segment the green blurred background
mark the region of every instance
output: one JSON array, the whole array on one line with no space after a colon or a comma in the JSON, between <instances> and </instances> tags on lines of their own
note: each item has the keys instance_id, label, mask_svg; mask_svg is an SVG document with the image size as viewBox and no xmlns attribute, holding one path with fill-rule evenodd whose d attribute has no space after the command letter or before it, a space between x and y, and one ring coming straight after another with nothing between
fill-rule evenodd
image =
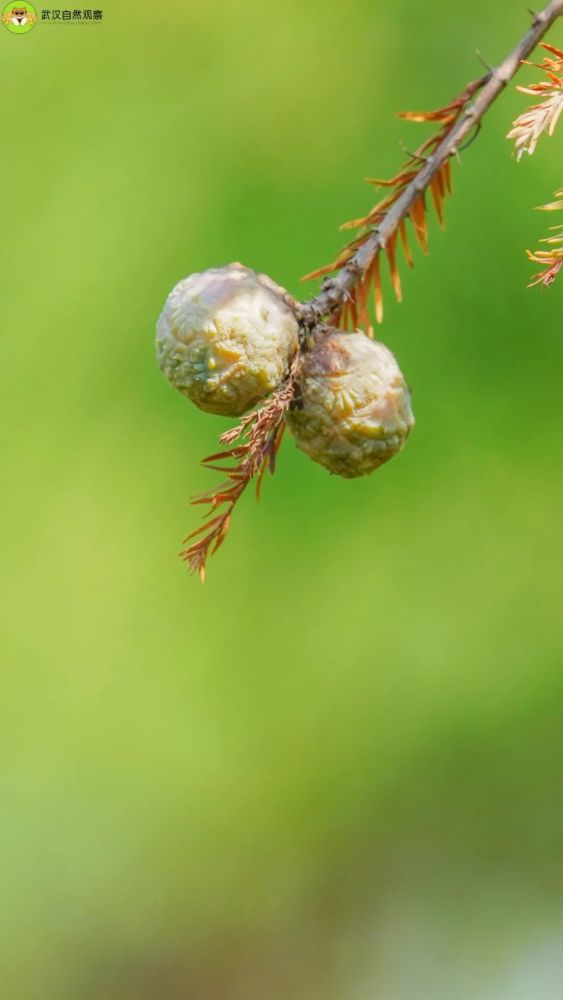
<instances>
[{"instance_id":1,"label":"green blurred background","mask_svg":"<svg viewBox=\"0 0 563 1000\"><path fill-rule=\"evenodd\" d=\"M382 337L397 354L414 392L417 426L402 456L372 477L352 482L332 478L285 440L275 480L267 480L260 506L246 496L203 588L176 557L182 538L200 522L186 500L217 480L198 465L229 423L199 412L169 388L154 362L154 324L170 287L189 272L238 259L303 295L298 276L330 259L342 241L336 226L374 203L364 175L388 176L426 132L394 118L394 110L438 107L481 72L474 51L497 62L528 27L525 5L503 0L457 4L372 0L121 3L106 4L101 25L39 25L27 36L2 33L2 336L4 600L0 842L2 989L10 1000L549 1000L563 993L563 700L561 388L563 288L528 291L525 250L544 234L546 219L531 210L561 186L560 137L542 140L536 156L516 166L504 135L527 99L510 88L489 114L482 133L457 168L445 235L432 226L430 255L404 276L405 303L388 305ZM563 43L563 23L550 39Z\"/></svg>"}]
</instances>

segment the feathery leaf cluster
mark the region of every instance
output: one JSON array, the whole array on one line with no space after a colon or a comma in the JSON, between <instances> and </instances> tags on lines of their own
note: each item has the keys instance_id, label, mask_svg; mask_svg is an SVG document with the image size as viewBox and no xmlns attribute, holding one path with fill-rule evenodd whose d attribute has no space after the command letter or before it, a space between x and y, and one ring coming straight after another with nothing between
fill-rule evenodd
<instances>
[{"instance_id":1,"label":"feathery leaf cluster","mask_svg":"<svg viewBox=\"0 0 563 1000\"><path fill-rule=\"evenodd\" d=\"M451 165L449 159L445 159L427 185L420 183L415 199L405 216L399 220L385 247L378 248L368 269L358 277L342 305L331 317L332 325L354 330L359 324L373 334L369 310L370 297L373 296L373 309L377 323L383 322L383 298L381 268L381 256L387 257L393 289L398 302L402 301L402 288L397 253L399 243L408 267L415 266L407 224L408 220L415 239L423 253L428 254L428 194L433 205L440 227L445 228L444 211L445 200L452 192ZM395 176L389 179L368 178L366 182L389 191L365 216L342 224L341 230L360 229L359 234L344 248L333 262L317 269L304 276L303 281L333 274L346 266L381 224L392 207L408 187L416 184L425 165L451 131L487 76L468 84L462 94L441 109L425 112L401 112L399 117L407 121L419 123L438 123L440 128L411 154Z\"/></svg>"},{"instance_id":2,"label":"feathery leaf cluster","mask_svg":"<svg viewBox=\"0 0 563 1000\"><path fill-rule=\"evenodd\" d=\"M524 61L524 65L531 65L545 72L548 78L526 87L519 85L516 89L522 93L543 96L543 101L533 105L515 119L506 138L515 140L516 157L519 161L525 152L532 155L542 134L553 135L563 108L563 51L547 43L542 43L542 47L552 55L544 57L540 64ZM542 265L542 270L532 277L528 287L540 286L549 287L555 280L563 264L563 225L557 225L549 229L557 235L548 236L539 242L549 246L547 250L526 251L529 260ZM557 201L538 206L539 211L557 211L563 208L563 189L555 194Z\"/></svg>"}]
</instances>

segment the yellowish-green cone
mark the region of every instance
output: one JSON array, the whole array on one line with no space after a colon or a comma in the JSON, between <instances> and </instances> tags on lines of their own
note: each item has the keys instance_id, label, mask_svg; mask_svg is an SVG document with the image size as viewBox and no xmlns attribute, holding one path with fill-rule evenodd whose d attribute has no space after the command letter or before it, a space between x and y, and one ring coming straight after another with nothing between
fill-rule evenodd
<instances>
[{"instance_id":1,"label":"yellowish-green cone","mask_svg":"<svg viewBox=\"0 0 563 1000\"><path fill-rule=\"evenodd\" d=\"M298 373L295 402L288 415L287 421L299 448L332 473L348 478L367 475L389 460L401 450L414 424L409 390L395 358L386 346L369 338L362 332L348 333L334 328L312 334L303 352Z\"/></svg>"},{"instance_id":2,"label":"yellowish-green cone","mask_svg":"<svg viewBox=\"0 0 563 1000\"><path fill-rule=\"evenodd\" d=\"M178 283L168 297L157 324L156 349L158 364L173 386L203 410L229 416L239 416L270 394L283 380L298 343L298 324L289 302L289 296L270 279L237 263L191 275Z\"/></svg>"}]
</instances>

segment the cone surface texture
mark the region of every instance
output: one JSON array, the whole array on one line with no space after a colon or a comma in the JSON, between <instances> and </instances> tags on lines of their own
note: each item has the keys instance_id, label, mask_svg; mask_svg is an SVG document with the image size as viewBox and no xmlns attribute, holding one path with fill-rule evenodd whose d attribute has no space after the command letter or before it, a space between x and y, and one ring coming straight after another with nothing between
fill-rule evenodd
<instances>
[{"instance_id":1,"label":"cone surface texture","mask_svg":"<svg viewBox=\"0 0 563 1000\"><path fill-rule=\"evenodd\" d=\"M401 450L414 424L409 390L395 357L384 344L372 340L361 332L349 333L334 329L313 333L305 347L298 372L296 398L287 421L299 448L332 473L348 478L367 475L389 460Z\"/></svg>"},{"instance_id":2,"label":"cone surface texture","mask_svg":"<svg viewBox=\"0 0 563 1000\"><path fill-rule=\"evenodd\" d=\"M236 263L191 275L178 283L169 295L157 324L156 349L158 364L173 386L203 410L228 416L239 416L269 395L283 380L298 343L298 324L289 302L289 296L268 277Z\"/></svg>"}]
</instances>

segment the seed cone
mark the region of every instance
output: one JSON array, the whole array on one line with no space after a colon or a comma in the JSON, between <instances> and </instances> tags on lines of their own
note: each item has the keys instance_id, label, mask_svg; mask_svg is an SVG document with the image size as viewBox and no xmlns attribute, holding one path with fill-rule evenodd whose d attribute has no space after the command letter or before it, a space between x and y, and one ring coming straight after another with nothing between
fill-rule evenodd
<instances>
[{"instance_id":1,"label":"seed cone","mask_svg":"<svg viewBox=\"0 0 563 1000\"><path fill-rule=\"evenodd\" d=\"M169 295L157 324L156 349L158 364L173 386L203 410L229 416L239 416L271 393L282 382L298 344L298 325L287 294L269 278L237 263L191 275L178 283Z\"/></svg>"},{"instance_id":2,"label":"seed cone","mask_svg":"<svg viewBox=\"0 0 563 1000\"><path fill-rule=\"evenodd\" d=\"M414 424L409 390L394 356L384 344L371 340L362 332L349 333L330 328L318 331L311 336L302 355L298 372L295 401L287 417L287 423L295 438L297 446L332 473L348 478L367 475L389 460L401 450Z\"/></svg>"}]
</instances>

